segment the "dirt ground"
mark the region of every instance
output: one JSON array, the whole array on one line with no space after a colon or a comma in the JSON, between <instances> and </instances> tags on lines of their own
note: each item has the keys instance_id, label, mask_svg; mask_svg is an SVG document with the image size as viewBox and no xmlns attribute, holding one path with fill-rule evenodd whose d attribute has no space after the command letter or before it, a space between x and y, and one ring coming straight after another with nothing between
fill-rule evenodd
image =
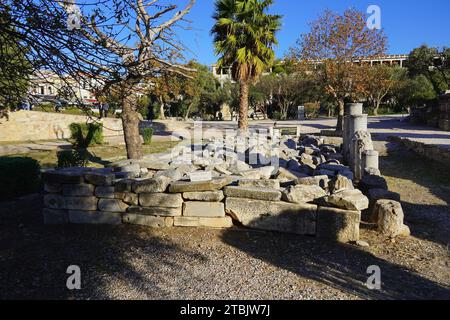
<instances>
[{"instance_id":1,"label":"dirt ground","mask_svg":"<svg viewBox=\"0 0 450 320\"><path fill-rule=\"evenodd\" d=\"M411 229L413 236L392 241L381 236L368 226L362 227L362 239L370 244L369 248L326 242L309 237L235 229L225 231L200 229L153 229L129 226L43 226L40 210L40 196L34 196L0 204L0 299L279 299L450 299L450 175L449 170L427 160L423 160L391 143L378 143L377 148L383 151L381 170L388 180L390 189L401 194L405 213L405 222ZM66 287L66 270L69 265L78 265L81 270L82 290L69 291ZM369 290L365 285L368 276L367 268L374 265L381 267L382 290Z\"/></svg>"}]
</instances>

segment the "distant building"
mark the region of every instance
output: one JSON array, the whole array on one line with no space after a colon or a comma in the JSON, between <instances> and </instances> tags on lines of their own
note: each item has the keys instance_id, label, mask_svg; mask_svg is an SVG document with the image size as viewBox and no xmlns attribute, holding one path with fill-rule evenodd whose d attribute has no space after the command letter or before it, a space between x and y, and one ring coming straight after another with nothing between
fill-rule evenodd
<instances>
[{"instance_id":1,"label":"distant building","mask_svg":"<svg viewBox=\"0 0 450 320\"><path fill-rule=\"evenodd\" d=\"M232 67L220 67L215 64L211 66L211 68L213 75L220 83L222 87L224 83L228 82L232 83L236 83L237 82L233 79L232 72ZM265 75L270 74L272 71L272 67L262 74Z\"/></svg>"},{"instance_id":2,"label":"distant building","mask_svg":"<svg viewBox=\"0 0 450 320\"><path fill-rule=\"evenodd\" d=\"M398 66L402 68L406 67L406 63L408 59L408 55L384 55L380 56L369 57L355 58L354 63L370 64L371 66L378 65ZM324 61L322 60L314 60L310 61L313 64L320 64Z\"/></svg>"}]
</instances>

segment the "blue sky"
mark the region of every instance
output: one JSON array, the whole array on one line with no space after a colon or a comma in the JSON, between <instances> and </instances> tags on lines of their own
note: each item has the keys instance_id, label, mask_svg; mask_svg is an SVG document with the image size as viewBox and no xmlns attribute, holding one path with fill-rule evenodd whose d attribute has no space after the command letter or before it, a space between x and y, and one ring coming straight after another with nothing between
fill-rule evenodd
<instances>
[{"instance_id":1,"label":"blue sky","mask_svg":"<svg viewBox=\"0 0 450 320\"><path fill-rule=\"evenodd\" d=\"M359 0L275 0L272 12L283 15L283 26L278 35L279 45L276 49L277 57L282 57L295 42L299 35L308 31L308 22L313 21L327 8L341 13L347 8L353 7L361 11L366 11L369 5L377 5L381 8L382 20L382 26L388 36L389 42L388 53L395 54L409 53L412 49L425 43L431 46L450 46L450 0L428 0L424 1L390 0L375 0L371 1ZM214 22L212 18L214 7L214 0L198 0L191 12L187 17L191 22L191 30L179 32L182 42L192 51L186 55L188 59L194 58L200 62L209 65L213 64L217 59L214 55L212 40L210 30Z\"/></svg>"}]
</instances>

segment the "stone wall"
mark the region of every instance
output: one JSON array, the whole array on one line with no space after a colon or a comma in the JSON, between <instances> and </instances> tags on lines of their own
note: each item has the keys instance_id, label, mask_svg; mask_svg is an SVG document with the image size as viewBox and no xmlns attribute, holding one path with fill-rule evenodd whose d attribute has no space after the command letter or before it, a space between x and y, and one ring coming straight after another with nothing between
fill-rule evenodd
<instances>
[{"instance_id":1,"label":"stone wall","mask_svg":"<svg viewBox=\"0 0 450 320\"><path fill-rule=\"evenodd\" d=\"M44 190L44 223L49 224L127 224L154 227L186 227L231 228L234 224L255 229L268 230L320 237L343 242L355 241L359 240L359 227L361 214L357 209L347 210L306 203L291 203L285 193L275 187L280 183L274 179L244 179L238 182L230 178L214 178L210 181L174 181L166 176L160 176L148 179L132 178L125 178L113 168L97 169L87 169L75 168L43 172ZM155 168L155 164L148 164L149 169Z\"/></svg>"},{"instance_id":2,"label":"stone wall","mask_svg":"<svg viewBox=\"0 0 450 320\"><path fill-rule=\"evenodd\" d=\"M44 140L65 139L70 138L70 132L69 125L72 123L84 123L92 121L88 117L84 116L70 115L55 113L51 113L31 111L18 111L9 113L9 120L4 118L0 120L0 141L19 141ZM121 119L109 118L98 121L104 125L104 137L115 136L122 136L123 132Z\"/></svg>"}]
</instances>

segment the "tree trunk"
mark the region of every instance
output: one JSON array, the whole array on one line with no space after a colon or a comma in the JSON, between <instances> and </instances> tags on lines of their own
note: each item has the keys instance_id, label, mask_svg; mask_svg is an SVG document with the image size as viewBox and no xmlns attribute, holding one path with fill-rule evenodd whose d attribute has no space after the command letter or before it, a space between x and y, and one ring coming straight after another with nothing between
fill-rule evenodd
<instances>
[{"instance_id":1,"label":"tree trunk","mask_svg":"<svg viewBox=\"0 0 450 320\"><path fill-rule=\"evenodd\" d=\"M338 106L339 110L338 119L336 129L337 132L343 132L343 128L344 124L343 125L344 115L344 106L345 104L343 100L339 100L338 102Z\"/></svg>"},{"instance_id":2,"label":"tree trunk","mask_svg":"<svg viewBox=\"0 0 450 320\"><path fill-rule=\"evenodd\" d=\"M161 97L160 99L160 110L159 119L162 120L166 120L164 106L164 101Z\"/></svg>"},{"instance_id":3,"label":"tree trunk","mask_svg":"<svg viewBox=\"0 0 450 320\"><path fill-rule=\"evenodd\" d=\"M184 119L186 121L188 121L189 116L190 112L191 109L194 103L193 101L192 103L190 103L186 112Z\"/></svg>"},{"instance_id":4,"label":"tree trunk","mask_svg":"<svg viewBox=\"0 0 450 320\"><path fill-rule=\"evenodd\" d=\"M374 105L374 111L373 109L374 116L378 116L378 112L380 104L379 100L378 102L377 100Z\"/></svg>"},{"instance_id":5,"label":"tree trunk","mask_svg":"<svg viewBox=\"0 0 450 320\"><path fill-rule=\"evenodd\" d=\"M131 97L125 97L122 101L123 107L122 105L123 110L121 115L124 133L124 137L126 146L127 154L128 159L142 159L143 155L142 146L139 130L139 126L140 120L138 112L134 110Z\"/></svg>"},{"instance_id":6,"label":"tree trunk","mask_svg":"<svg viewBox=\"0 0 450 320\"><path fill-rule=\"evenodd\" d=\"M241 81L240 84L240 99L239 116L238 129L243 131L247 131L248 129L248 111L249 101L248 103L249 95L249 86L247 82L245 81Z\"/></svg>"}]
</instances>

